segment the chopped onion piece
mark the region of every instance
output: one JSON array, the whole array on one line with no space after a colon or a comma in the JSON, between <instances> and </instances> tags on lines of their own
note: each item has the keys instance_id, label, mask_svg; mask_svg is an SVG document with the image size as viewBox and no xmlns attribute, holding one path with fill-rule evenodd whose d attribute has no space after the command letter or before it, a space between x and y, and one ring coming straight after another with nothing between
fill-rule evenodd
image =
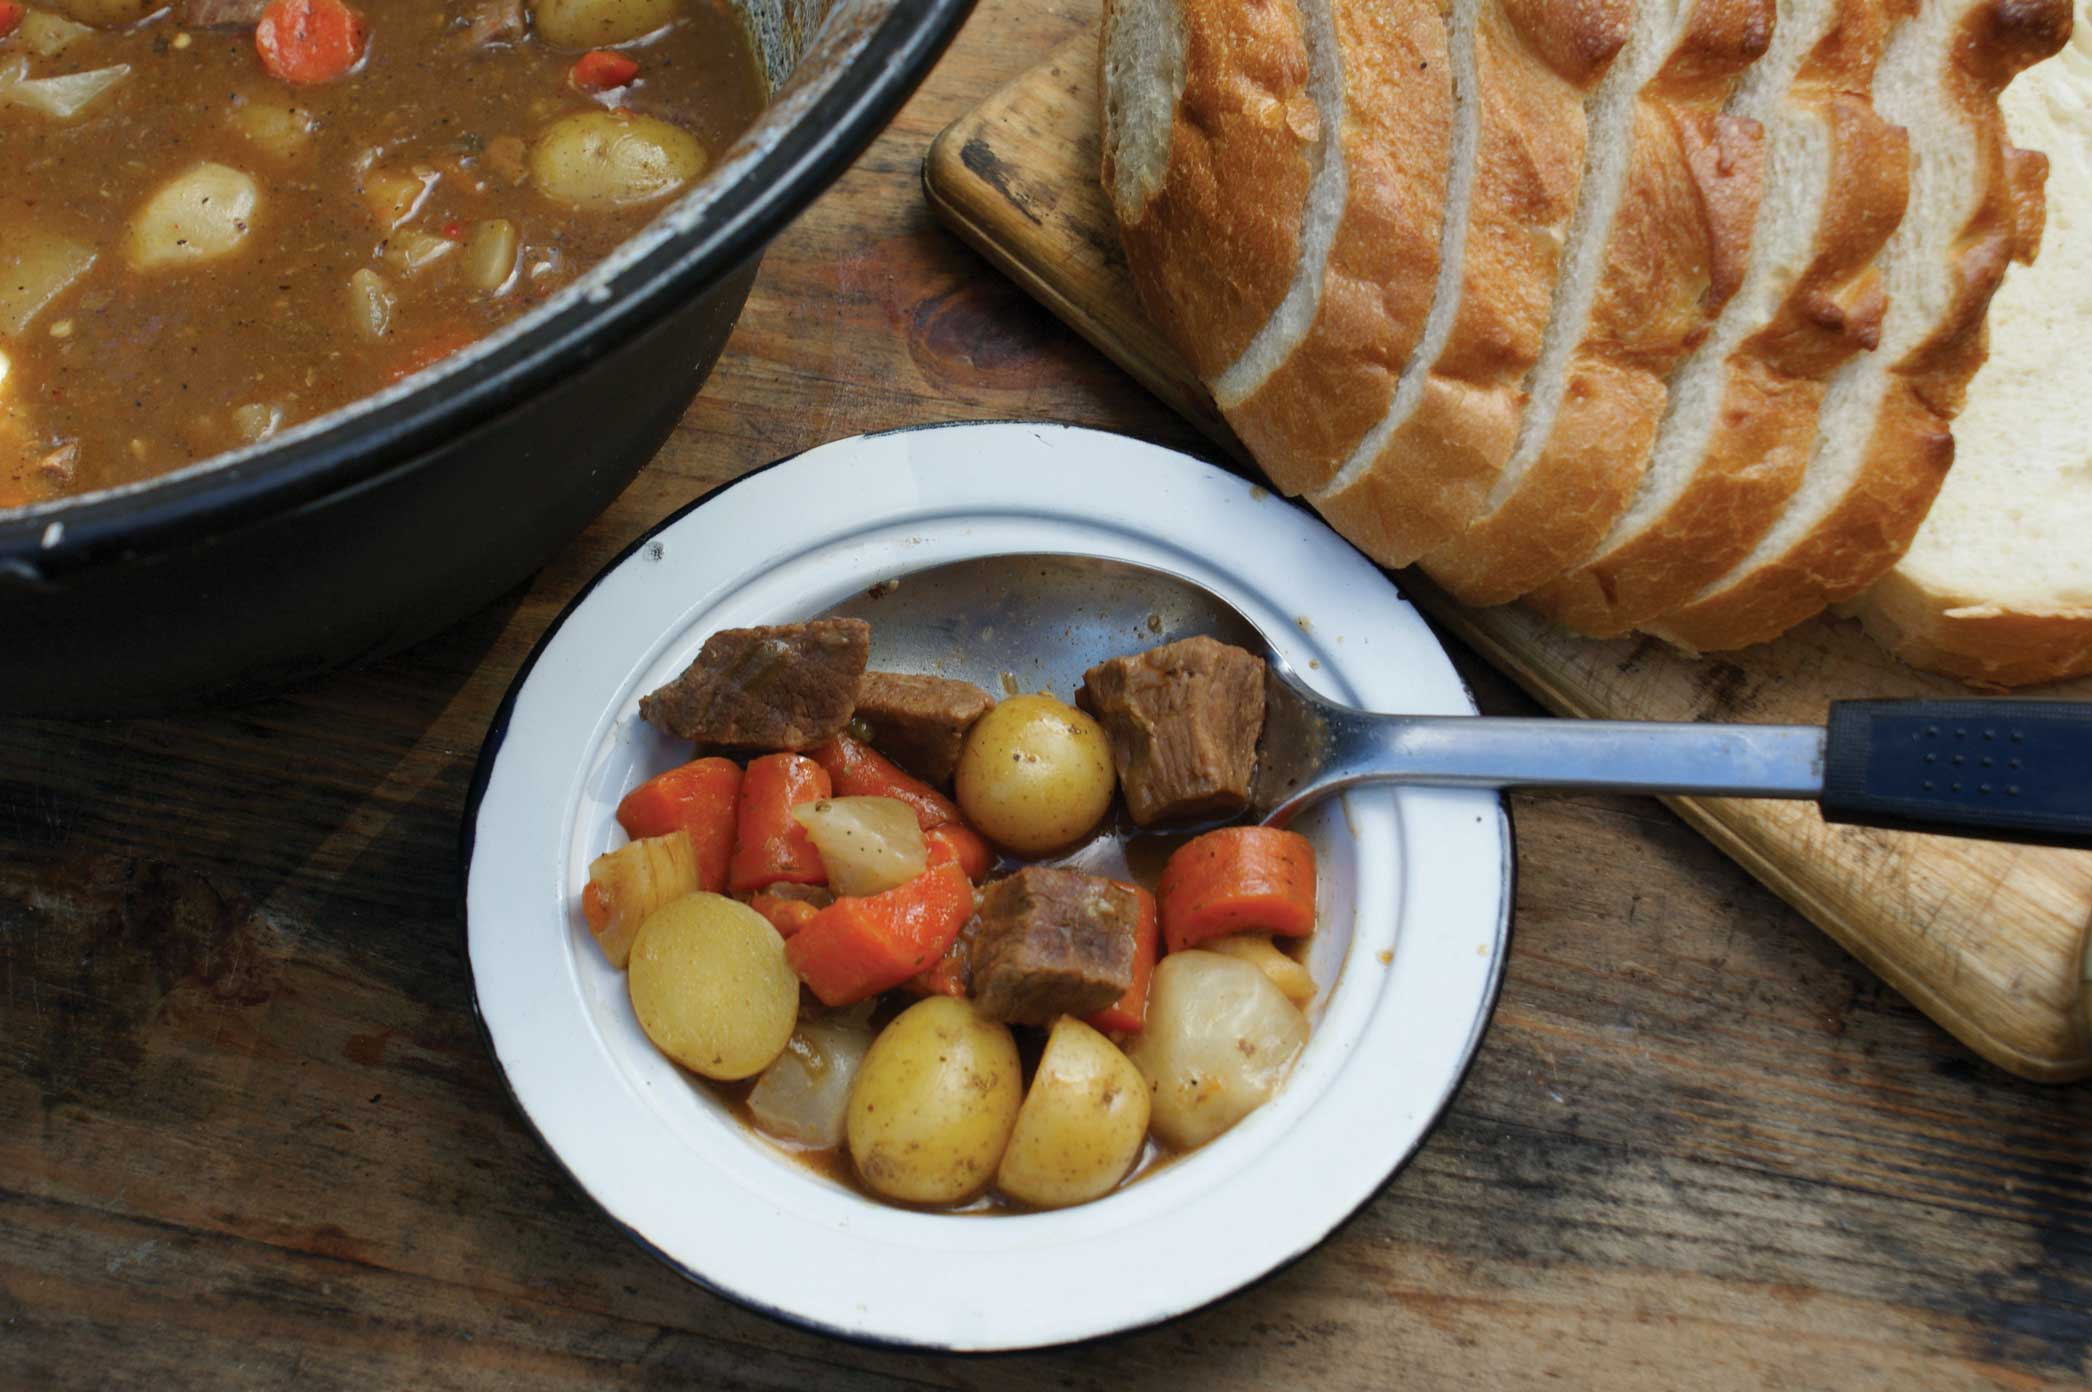
<instances>
[{"instance_id":1,"label":"chopped onion piece","mask_svg":"<svg viewBox=\"0 0 2092 1392\"><path fill-rule=\"evenodd\" d=\"M36 110L60 120L71 119L130 74L130 65L121 64L60 76L37 79L27 78L27 60L20 60L0 70L0 103L13 104Z\"/></svg>"},{"instance_id":2,"label":"chopped onion piece","mask_svg":"<svg viewBox=\"0 0 2092 1392\"><path fill-rule=\"evenodd\" d=\"M875 894L915 879L927 868L927 849L915 812L906 804L892 798L859 796L824 799L795 806L791 814L805 827L828 872L829 887L840 895L854 896Z\"/></svg>"}]
</instances>

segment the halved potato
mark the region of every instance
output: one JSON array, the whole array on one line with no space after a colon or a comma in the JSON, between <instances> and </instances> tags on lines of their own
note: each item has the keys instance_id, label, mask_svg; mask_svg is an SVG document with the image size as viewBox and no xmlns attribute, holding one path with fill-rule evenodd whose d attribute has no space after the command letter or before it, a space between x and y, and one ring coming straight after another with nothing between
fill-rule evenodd
<instances>
[{"instance_id":1,"label":"halved potato","mask_svg":"<svg viewBox=\"0 0 2092 1392\"><path fill-rule=\"evenodd\" d=\"M967 999L934 995L912 1006L884 1027L863 1062L851 1095L846 1126L848 1147L860 1179L877 1194L906 1202L941 1204L962 1201L980 1192L995 1174L1020 1106L1022 1083L1019 1057L1008 1027L983 1015Z\"/></svg>"},{"instance_id":2,"label":"halved potato","mask_svg":"<svg viewBox=\"0 0 2092 1392\"><path fill-rule=\"evenodd\" d=\"M549 126L529 152L531 181L548 199L592 212L660 200L702 174L707 158L703 147L690 133L660 119L623 112L596 111L566 116Z\"/></svg>"},{"instance_id":3,"label":"halved potato","mask_svg":"<svg viewBox=\"0 0 2092 1392\"><path fill-rule=\"evenodd\" d=\"M538 36L555 47L582 49L620 44L655 31L672 21L680 8L680 0L538 0L533 9L533 28Z\"/></svg>"},{"instance_id":4,"label":"halved potato","mask_svg":"<svg viewBox=\"0 0 2092 1392\"><path fill-rule=\"evenodd\" d=\"M723 1080L747 1078L764 1070L782 1053L793 1032L799 1004L799 980L785 960L783 941L765 918L747 906L725 896L700 892L676 900L649 915L633 945L627 968L629 992L641 1026L658 1049L683 1066L703 1076Z\"/></svg>"},{"instance_id":5,"label":"halved potato","mask_svg":"<svg viewBox=\"0 0 2092 1392\"><path fill-rule=\"evenodd\" d=\"M134 268L143 270L198 263L226 256L239 250L249 236L260 200L259 185L245 172L214 162L200 162L164 183L133 217L126 243L126 258Z\"/></svg>"},{"instance_id":6,"label":"halved potato","mask_svg":"<svg viewBox=\"0 0 2092 1392\"><path fill-rule=\"evenodd\" d=\"M1056 1020L998 1169L996 1185L1006 1196L1042 1208L1065 1207L1098 1198L1114 1189L1138 1159L1145 1142L1150 1113L1149 1087L1137 1068L1100 1032L1069 1015Z\"/></svg>"}]
</instances>

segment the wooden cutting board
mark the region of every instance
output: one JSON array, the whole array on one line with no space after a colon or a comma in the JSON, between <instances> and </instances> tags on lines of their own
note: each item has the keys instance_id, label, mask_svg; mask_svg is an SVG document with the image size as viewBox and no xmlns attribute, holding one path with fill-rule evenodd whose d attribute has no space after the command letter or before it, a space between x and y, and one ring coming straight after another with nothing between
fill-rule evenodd
<instances>
[{"instance_id":1,"label":"wooden cutting board","mask_svg":"<svg viewBox=\"0 0 2092 1392\"><path fill-rule=\"evenodd\" d=\"M2022 1077L2060 1082L2092 1074L2092 1022L2082 1014L2092 966L2084 952L2092 919L2092 854L1827 826L1810 803L1666 799L1676 812L1985 1058ZM1094 39L1073 42L941 133L923 171L928 199L943 221L1065 321L1244 463L1249 459L1194 376L1146 323L1131 288L1100 187ZM1691 661L1652 639L1584 640L1559 631L1517 606L1474 611L1455 604L1419 572L1396 573L1404 592L1558 714L1623 719L1820 722L1832 698L1967 694L1958 684L1917 674L1891 661L1849 621L1826 619L1744 652ZM2041 693L2092 700L2092 680Z\"/></svg>"}]
</instances>

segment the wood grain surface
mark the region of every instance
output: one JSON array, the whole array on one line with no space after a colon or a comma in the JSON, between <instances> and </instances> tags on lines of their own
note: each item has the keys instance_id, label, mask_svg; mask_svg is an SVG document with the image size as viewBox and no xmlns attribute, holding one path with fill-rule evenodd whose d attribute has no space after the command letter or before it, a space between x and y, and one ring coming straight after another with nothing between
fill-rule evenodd
<instances>
[{"instance_id":1,"label":"wood grain surface","mask_svg":"<svg viewBox=\"0 0 2092 1392\"><path fill-rule=\"evenodd\" d=\"M394 659L243 709L109 723L0 724L0 1388L996 1389L1682 1387L1906 1389L2081 1387L2092 1372L2092 1092L2026 1084L1979 1060L1657 803L1610 797L1517 798L1518 909L1502 1004L1467 1086L1412 1165L1333 1239L1271 1279L1180 1322L1087 1347L990 1360L924 1358L842 1344L774 1323L694 1288L627 1242L565 1179L515 1115L477 1037L456 916L458 819L485 724L532 641L587 577L642 529L712 484L839 434L953 417L1053 417L1200 448L1193 429L938 226L919 195L921 160L936 132L1095 21L1094 0L988 0L929 83L869 155L775 245L721 367L663 455L585 536L498 606ZM1487 711L1530 713L1531 701L1455 645Z\"/></svg>"},{"instance_id":2,"label":"wood grain surface","mask_svg":"<svg viewBox=\"0 0 2092 1392\"><path fill-rule=\"evenodd\" d=\"M2023 1076L2060 1082L2092 1074L2092 1039L2080 1027L2081 961L2092 916L2092 854L1830 826L1806 802L1669 799L1675 811L1986 1058ZM1197 379L1140 315L1098 181L1095 42L1083 35L954 124L933 146L924 181L934 207L960 234L1235 457L1248 461ZM1890 659L1851 623L1826 618L1752 650L1693 661L1651 638L1585 641L1514 605L1474 611L1455 604L1417 570L1398 576L1410 596L1555 713L1597 718L1822 723L1831 699L1968 694L1955 683L1918 674ZM2092 679L2040 693L2092 699Z\"/></svg>"}]
</instances>

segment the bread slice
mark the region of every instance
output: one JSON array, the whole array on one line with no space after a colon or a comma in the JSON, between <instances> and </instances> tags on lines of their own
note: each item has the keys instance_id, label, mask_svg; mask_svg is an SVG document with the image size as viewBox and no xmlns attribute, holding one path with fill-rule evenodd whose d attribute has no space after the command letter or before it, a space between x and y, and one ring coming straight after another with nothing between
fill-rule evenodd
<instances>
[{"instance_id":1,"label":"bread slice","mask_svg":"<svg viewBox=\"0 0 2092 1392\"><path fill-rule=\"evenodd\" d=\"M2092 673L2092 356L2084 340L2092 320L2092 5L2081 6L2072 43L2013 82L1999 102L2012 139L2046 151L2050 164L2045 190L2046 224L2033 265L2010 272L1990 305L1990 352L1955 423L1956 465L1902 562L1856 601L1855 611L1875 637L1908 663L1986 686L2017 686Z\"/></svg>"},{"instance_id":2,"label":"bread slice","mask_svg":"<svg viewBox=\"0 0 2092 1392\"><path fill-rule=\"evenodd\" d=\"M1528 399L1516 445L1480 516L1450 543L1424 556L1422 566L1455 596L1471 604L1500 604L1521 595L1591 552L1633 494L1661 418L1670 370L1708 330L1713 316L1738 286L1755 216L1760 161L1758 124L1720 111L1739 78L1766 50L1773 34L1774 0L1643 0L1628 43L1586 103L1587 139L1582 184L1540 357L1527 383Z\"/></svg>"},{"instance_id":3,"label":"bread slice","mask_svg":"<svg viewBox=\"0 0 2092 1392\"><path fill-rule=\"evenodd\" d=\"M1436 4L1379 0L1298 0L1310 59L1310 82L1323 128L1343 133L1309 195L1300 268L1291 293L1245 352L1211 384L1218 405L1276 485L1289 494L1323 485L1389 406L1399 376L1424 330L1436 281L1452 140L1453 98L1446 16Z\"/></svg>"},{"instance_id":4,"label":"bread slice","mask_svg":"<svg viewBox=\"0 0 2092 1392\"><path fill-rule=\"evenodd\" d=\"M1386 413L1310 500L1339 531L1384 565L1405 565L1454 536L1480 510L1511 452L1523 403L1522 384L1538 357L1551 306L1561 247L1575 208L1584 150L1584 99L1625 43L1634 5L1628 0L1559 5L1547 0L1453 0L1449 47L1455 90L1453 142L1439 270L1430 317Z\"/></svg>"},{"instance_id":5,"label":"bread slice","mask_svg":"<svg viewBox=\"0 0 2092 1392\"><path fill-rule=\"evenodd\" d=\"M1680 606L1739 561L1774 524L1800 483L1813 448L1817 411L1828 375L1847 358L1876 344L1886 303L1874 258L1904 212L1908 182L1908 146L1904 133L1875 114L1867 95L1891 22L1882 0L1782 0L1773 46L1734 95L1730 113L1762 122L1768 140L1763 192L1743 287L1722 311L1712 333L1677 370L1648 468L1633 499L1588 558L1528 598L1533 607L1579 632L1610 637Z\"/></svg>"},{"instance_id":6,"label":"bread slice","mask_svg":"<svg viewBox=\"0 0 2092 1392\"><path fill-rule=\"evenodd\" d=\"M1891 36L1873 83L1876 110L1911 131L1909 208L1879 255L1888 296L1879 350L1850 359L1832 375L1819 412L1816 445L1802 482L1785 511L1744 558L1680 609L1643 627L1690 650L1722 650L1764 641L1865 588L1900 559L1939 489L1953 452L1949 424L1984 353L1984 313L2011 257L2028 255L2039 234L2041 159L2008 148L1997 111L1997 95L2018 71L2055 51L2069 34L2069 0L1929 0Z\"/></svg>"},{"instance_id":7,"label":"bread slice","mask_svg":"<svg viewBox=\"0 0 2092 1392\"><path fill-rule=\"evenodd\" d=\"M1329 146L1312 96L1307 45L1298 10L1290 0L1107 0L1100 48L1103 100L1102 181L1115 213L1131 276L1148 316L1202 377L1210 381L1237 360L1294 290L1312 189Z\"/></svg>"}]
</instances>

